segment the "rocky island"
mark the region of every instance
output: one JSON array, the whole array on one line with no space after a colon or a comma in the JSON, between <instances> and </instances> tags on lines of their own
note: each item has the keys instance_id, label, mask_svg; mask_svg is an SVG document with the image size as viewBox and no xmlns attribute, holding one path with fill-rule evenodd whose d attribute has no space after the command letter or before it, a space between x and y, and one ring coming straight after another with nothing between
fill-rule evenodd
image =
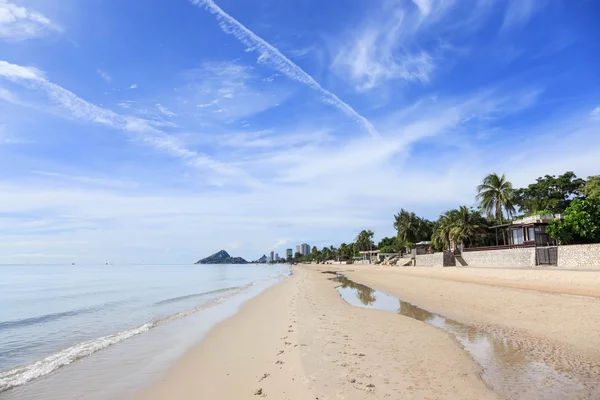
<instances>
[{"instance_id":1,"label":"rocky island","mask_svg":"<svg viewBox=\"0 0 600 400\"><path fill-rule=\"evenodd\" d=\"M232 257L224 250L222 250L210 256L200 260L194 264L249 264L246 260L240 257Z\"/></svg>"}]
</instances>

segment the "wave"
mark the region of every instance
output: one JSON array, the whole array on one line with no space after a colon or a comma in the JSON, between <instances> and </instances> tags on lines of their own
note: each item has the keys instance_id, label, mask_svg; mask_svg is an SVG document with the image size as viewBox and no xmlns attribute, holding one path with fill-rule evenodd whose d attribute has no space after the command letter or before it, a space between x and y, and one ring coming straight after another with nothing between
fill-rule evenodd
<instances>
[{"instance_id":1,"label":"wave","mask_svg":"<svg viewBox=\"0 0 600 400\"><path fill-rule=\"evenodd\" d=\"M192 298L214 294L226 292L248 287L249 285L239 286L219 289L211 291L205 292L196 293L182 296L166 299L155 303L155 305L161 305L179 301L186 300Z\"/></svg>"},{"instance_id":2,"label":"wave","mask_svg":"<svg viewBox=\"0 0 600 400\"><path fill-rule=\"evenodd\" d=\"M16 320L0 322L0 331L20 327L28 326L50 322L64 318L76 316L83 314L92 313L104 310L109 307L123 303L120 301L116 301L93 306L76 309L63 312L47 314L39 316Z\"/></svg>"},{"instance_id":3,"label":"wave","mask_svg":"<svg viewBox=\"0 0 600 400\"><path fill-rule=\"evenodd\" d=\"M240 286L240 287L221 289L216 291L204 293L203 294L229 291L226 296L221 296L206 304L171 315L167 317L150 322L131 329L99 338L78 343L33 363L21 367L17 367L6 371L0 371L0 393L15 387L19 386L50 373L57 369L72 363L115 344L148 331L154 328L214 306L223 302L229 298L240 293L251 285ZM167 301L175 301L179 298L164 300Z\"/></svg>"},{"instance_id":4,"label":"wave","mask_svg":"<svg viewBox=\"0 0 600 400\"><path fill-rule=\"evenodd\" d=\"M22 367L18 367L4 372L0 372L0 393L12 388L26 383L32 380L50 373L55 370L112 345L139 334L147 331L153 327L153 323L148 323L138 327L111 335L105 336L98 339L86 341L79 343L31 364Z\"/></svg>"}]
</instances>

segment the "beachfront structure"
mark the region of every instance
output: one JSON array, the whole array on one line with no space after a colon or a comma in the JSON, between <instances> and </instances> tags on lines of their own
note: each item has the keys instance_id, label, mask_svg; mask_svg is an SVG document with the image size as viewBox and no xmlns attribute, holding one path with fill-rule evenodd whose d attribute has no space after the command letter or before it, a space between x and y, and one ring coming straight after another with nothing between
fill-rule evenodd
<instances>
[{"instance_id":1,"label":"beachfront structure","mask_svg":"<svg viewBox=\"0 0 600 400\"><path fill-rule=\"evenodd\" d=\"M286 258L288 259L293 257L293 249L287 249L286 252Z\"/></svg>"},{"instance_id":2,"label":"beachfront structure","mask_svg":"<svg viewBox=\"0 0 600 400\"><path fill-rule=\"evenodd\" d=\"M305 256L309 254L310 254L310 248L309 244L305 243L304 242L301 246L301 253L304 257Z\"/></svg>"},{"instance_id":3,"label":"beachfront structure","mask_svg":"<svg viewBox=\"0 0 600 400\"><path fill-rule=\"evenodd\" d=\"M563 219L560 213L555 215L539 215L521 218L509 223L490 227L496 231L496 246L527 247L531 247L556 246L556 241L546 233L546 228L549 222L556 220Z\"/></svg>"},{"instance_id":4,"label":"beachfront structure","mask_svg":"<svg viewBox=\"0 0 600 400\"><path fill-rule=\"evenodd\" d=\"M277 263L280 259L278 253L275 253L275 260Z\"/></svg>"},{"instance_id":5,"label":"beachfront structure","mask_svg":"<svg viewBox=\"0 0 600 400\"><path fill-rule=\"evenodd\" d=\"M359 254L361 254L360 263L364 263L373 264L379 261L379 258L380 250L372 250L368 251L359 251Z\"/></svg>"},{"instance_id":6,"label":"beachfront structure","mask_svg":"<svg viewBox=\"0 0 600 400\"><path fill-rule=\"evenodd\" d=\"M301 245L297 245L296 248L296 253L298 253L302 254L301 247Z\"/></svg>"},{"instance_id":7,"label":"beachfront structure","mask_svg":"<svg viewBox=\"0 0 600 400\"><path fill-rule=\"evenodd\" d=\"M271 251L270 253L269 262L271 262L271 263L275 261L274 256L274 251Z\"/></svg>"},{"instance_id":8,"label":"beachfront structure","mask_svg":"<svg viewBox=\"0 0 600 400\"><path fill-rule=\"evenodd\" d=\"M544 264L555 265L557 262L557 253L556 242L551 236L546 233L546 227L552 221L564 218L560 213L555 215L538 215L517 219L512 222L491 227L495 232L495 236L496 246L490 246L467 248L462 249L462 252L470 252L513 249L524 248L535 248L536 252L536 265Z\"/></svg>"},{"instance_id":9,"label":"beachfront structure","mask_svg":"<svg viewBox=\"0 0 600 400\"><path fill-rule=\"evenodd\" d=\"M431 246L431 242L429 241L420 241L422 242L415 243L412 247L412 251L413 255L420 255L425 254L432 253Z\"/></svg>"}]
</instances>

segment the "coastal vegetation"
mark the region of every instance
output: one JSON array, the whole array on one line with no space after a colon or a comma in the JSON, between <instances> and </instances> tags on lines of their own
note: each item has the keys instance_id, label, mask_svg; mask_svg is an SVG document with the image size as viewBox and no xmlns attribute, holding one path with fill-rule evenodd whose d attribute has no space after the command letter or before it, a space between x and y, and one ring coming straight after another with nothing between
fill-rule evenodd
<instances>
[{"instance_id":1,"label":"coastal vegetation","mask_svg":"<svg viewBox=\"0 0 600 400\"><path fill-rule=\"evenodd\" d=\"M384 253L400 253L420 242L429 242L428 246L433 250L439 251L449 249L456 243L466 247L489 246L496 244L496 237L491 227L509 223L515 219L529 216L562 214L564 218L550 223L546 232L561 244L600 242L600 175L590 176L587 180L577 177L574 172L569 171L559 176L549 175L537 178L536 182L515 190L505 174L492 173L484 177L477 189L476 206L470 207L465 205L443 212L434 222L402 208L394 217L393 223L396 233L394 237L385 237L377 243L373 242L374 232L370 230L362 230L351 243L343 243L337 248L330 246L319 250L314 246L310 254L303 256L298 252L289 262L322 262L328 260L350 261L360 255L360 251L378 250Z\"/></svg>"}]
</instances>

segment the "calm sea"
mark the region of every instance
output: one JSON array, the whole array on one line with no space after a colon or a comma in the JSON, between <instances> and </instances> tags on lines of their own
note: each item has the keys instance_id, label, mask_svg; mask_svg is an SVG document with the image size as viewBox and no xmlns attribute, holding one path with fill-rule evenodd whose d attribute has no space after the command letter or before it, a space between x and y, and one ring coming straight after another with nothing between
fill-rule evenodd
<instances>
[{"instance_id":1,"label":"calm sea","mask_svg":"<svg viewBox=\"0 0 600 400\"><path fill-rule=\"evenodd\" d=\"M157 378L179 357L217 323L234 314L242 303L289 274L288 266L222 265L59 265L54 266L17 265L0 267L0 399L40 399L83 398L87 399L122 398Z\"/></svg>"}]
</instances>

